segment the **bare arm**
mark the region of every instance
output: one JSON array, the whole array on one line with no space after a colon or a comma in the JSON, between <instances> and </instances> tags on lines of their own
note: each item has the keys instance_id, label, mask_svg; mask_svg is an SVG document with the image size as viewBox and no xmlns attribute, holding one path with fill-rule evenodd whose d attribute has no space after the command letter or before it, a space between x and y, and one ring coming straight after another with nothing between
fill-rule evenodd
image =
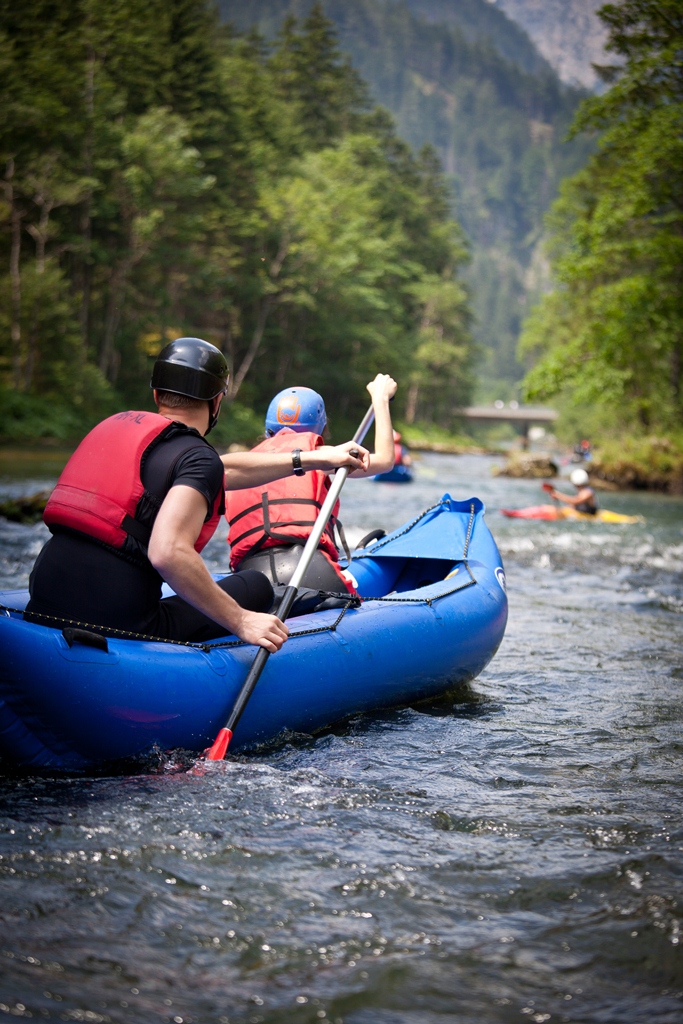
<instances>
[{"instance_id":1,"label":"bare arm","mask_svg":"<svg viewBox=\"0 0 683 1024\"><path fill-rule=\"evenodd\" d=\"M578 492L574 497L555 490L550 491L553 498L573 507L584 502L590 502L593 496L591 490L584 488Z\"/></svg>"},{"instance_id":2,"label":"bare arm","mask_svg":"<svg viewBox=\"0 0 683 1024\"><path fill-rule=\"evenodd\" d=\"M226 490L246 488L268 483L293 474L292 459L289 453L242 452L225 455L221 457L226 472ZM365 448L353 442L347 442L337 446L322 446L313 451L301 451L301 466L306 470L318 469L329 471L345 466L363 472L371 457ZM296 448L296 435L292 435L292 449ZM350 454L351 450L359 453L357 457Z\"/></svg>"},{"instance_id":3,"label":"bare arm","mask_svg":"<svg viewBox=\"0 0 683 1024\"><path fill-rule=\"evenodd\" d=\"M278 651L288 636L288 629L276 616L248 611L242 608L215 583L201 557L193 547L202 527L207 510L206 498L194 488L180 484L170 489L157 515L150 540L148 554L151 563L177 594L204 614L247 642L261 646L272 652Z\"/></svg>"},{"instance_id":4,"label":"bare arm","mask_svg":"<svg viewBox=\"0 0 683 1024\"><path fill-rule=\"evenodd\" d=\"M367 389L372 398L372 403L375 416L375 452L370 455L369 466L365 469L357 470L349 474L355 478L368 476L389 471L394 465L394 447L393 432L389 404L397 389L397 383L392 377L386 374L377 374L376 378L367 385Z\"/></svg>"}]
</instances>

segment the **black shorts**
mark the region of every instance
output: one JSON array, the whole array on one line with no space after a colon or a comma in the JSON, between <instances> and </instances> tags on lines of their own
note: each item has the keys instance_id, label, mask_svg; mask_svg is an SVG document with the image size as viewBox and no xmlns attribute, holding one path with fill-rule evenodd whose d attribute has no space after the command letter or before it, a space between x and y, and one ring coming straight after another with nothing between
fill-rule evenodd
<instances>
[{"instance_id":1,"label":"black shorts","mask_svg":"<svg viewBox=\"0 0 683 1024\"><path fill-rule=\"evenodd\" d=\"M134 564L98 543L74 533L59 532L45 545L36 562L29 581L30 598L25 615L27 619L58 628L79 623L85 628L106 633L111 629L183 641L204 641L226 635L226 628L213 621L180 597L161 598L162 579L153 567ZM268 612L273 602L273 586L265 575L254 570L227 576L218 585L246 610Z\"/></svg>"}]
</instances>

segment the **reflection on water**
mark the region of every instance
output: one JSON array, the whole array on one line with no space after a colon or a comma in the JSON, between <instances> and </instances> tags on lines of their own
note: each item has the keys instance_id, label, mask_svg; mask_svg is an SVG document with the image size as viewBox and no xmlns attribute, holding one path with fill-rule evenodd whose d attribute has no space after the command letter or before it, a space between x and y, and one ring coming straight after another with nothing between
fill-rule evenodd
<instances>
[{"instance_id":1,"label":"reflection on water","mask_svg":"<svg viewBox=\"0 0 683 1024\"><path fill-rule=\"evenodd\" d=\"M411 487L349 480L341 503L344 523L353 540L377 525L393 528L448 491L458 498L481 495L507 565L511 615L506 640L486 673L447 702L356 719L321 736L187 773L181 756L167 759L162 772L134 777L61 780L0 776L0 1019L27 1016L53 1020L203 1022L402 1024L490 1021L674 1022L682 1018L681 918L683 847L679 796L683 653L683 501L645 494L604 496L608 508L645 515L645 526L507 521L495 509L539 502L539 483L490 478L488 458L424 456ZM0 524L1 586L22 585L46 534L44 528ZM227 566L224 533L207 550L212 568Z\"/></svg>"}]
</instances>

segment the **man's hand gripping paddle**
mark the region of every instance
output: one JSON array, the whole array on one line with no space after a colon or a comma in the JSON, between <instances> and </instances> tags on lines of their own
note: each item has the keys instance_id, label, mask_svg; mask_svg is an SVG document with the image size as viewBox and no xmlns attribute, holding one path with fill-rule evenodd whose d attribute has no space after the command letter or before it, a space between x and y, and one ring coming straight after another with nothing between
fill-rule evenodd
<instances>
[{"instance_id":1,"label":"man's hand gripping paddle","mask_svg":"<svg viewBox=\"0 0 683 1024\"><path fill-rule=\"evenodd\" d=\"M307 541L297 567L283 595L276 614L283 623L291 610L304 576L317 549L321 538L349 472L348 466L337 470L313 529ZM227 751L235 728L254 690L271 652L264 648L260 648L225 725L219 732L213 744L206 754L207 760L223 760ZM374 419L374 412L371 405L352 439L357 443L362 443Z\"/></svg>"}]
</instances>

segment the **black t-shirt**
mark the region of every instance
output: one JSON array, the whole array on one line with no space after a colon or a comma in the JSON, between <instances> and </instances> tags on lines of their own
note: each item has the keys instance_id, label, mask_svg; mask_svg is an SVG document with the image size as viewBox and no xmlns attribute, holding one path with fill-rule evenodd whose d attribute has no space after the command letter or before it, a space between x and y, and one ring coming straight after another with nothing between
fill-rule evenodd
<instances>
[{"instance_id":1,"label":"black t-shirt","mask_svg":"<svg viewBox=\"0 0 683 1024\"><path fill-rule=\"evenodd\" d=\"M207 520L211 515L216 498L224 484L224 467L216 451L195 431L188 435L185 429L175 434L171 433L147 455L141 468L141 477L144 488L162 501L172 486L183 484L198 490L207 500ZM196 434L197 441L189 450L185 450L192 439L192 434Z\"/></svg>"},{"instance_id":2,"label":"black t-shirt","mask_svg":"<svg viewBox=\"0 0 683 1024\"><path fill-rule=\"evenodd\" d=\"M142 633L157 614L162 582L162 578L146 558L143 546L129 538L124 551L117 551L73 531L57 528L39 555L32 572L29 585L31 597L26 611ZM149 449L141 467L141 479L146 490L152 497L152 506L160 505L170 488L182 484L192 487L205 497L207 504L206 521L211 517L215 502L224 485L224 469L218 453L196 433L180 428Z\"/></svg>"}]
</instances>

